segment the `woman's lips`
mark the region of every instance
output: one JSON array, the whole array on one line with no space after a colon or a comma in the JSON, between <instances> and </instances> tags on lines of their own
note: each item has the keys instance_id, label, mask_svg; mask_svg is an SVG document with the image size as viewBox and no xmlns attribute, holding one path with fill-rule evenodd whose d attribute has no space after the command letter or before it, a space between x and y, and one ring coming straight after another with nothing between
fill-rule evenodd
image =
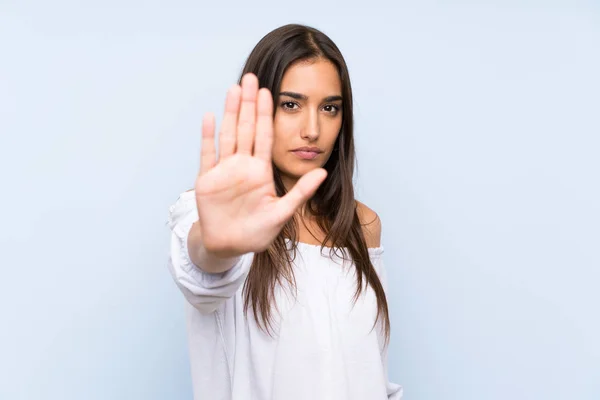
<instances>
[{"instance_id":1,"label":"woman's lips","mask_svg":"<svg viewBox=\"0 0 600 400\"><path fill-rule=\"evenodd\" d=\"M293 153L297 155L299 158L307 160L311 160L316 158L319 154L318 152L306 151L293 151Z\"/></svg>"}]
</instances>

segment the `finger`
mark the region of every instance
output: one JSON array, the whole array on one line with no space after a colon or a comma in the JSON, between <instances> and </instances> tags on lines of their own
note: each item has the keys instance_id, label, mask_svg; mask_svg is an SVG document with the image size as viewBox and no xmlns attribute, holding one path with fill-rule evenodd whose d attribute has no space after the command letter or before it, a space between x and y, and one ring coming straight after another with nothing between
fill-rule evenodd
<instances>
[{"instance_id":1,"label":"finger","mask_svg":"<svg viewBox=\"0 0 600 400\"><path fill-rule=\"evenodd\" d=\"M213 113L206 113L203 118L202 129L201 151L200 170L199 175L201 176L213 168L216 163L215 136L215 118Z\"/></svg>"},{"instance_id":2,"label":"finger","mask_svg":"<svg viewBox=\"0 0 600 400\"><path fill-rule=\"evenodd\" d=\"M241 96L241 87L236 84L231 87L228 91L226 99L224 115L219 136L219 162L223 159L234 154L236 143L236 128Z\"/></svg>"},{"instance_id":3,"label":"finger","mask_svg":"<svg viewBox=\"0 0 600 400\"><path fill-rule=\"evenodd\" d=\"M242 154L251 154L253 146L256 126L256 103L258 88L258 79L255 74L248 73L242 77L242 96L238 122L237 129L237 145L236 152Z\"/></svg>"},{"instance_id":4,"label":"finger","mask_svg":"<svg viewBox=\"0 0 600 400\"><path fill-rule=\"evenodd\" d=\"M297 209L313 196L316 191L321 184L327 177L327 171L322 168L318 168L311 171L302 176L290 191L277 202L274 214L280 223L289 220L293 216Z\"/></svg>"},{"instance_id":5,"label":"finger","mask_svg":"<svg viewBox=\"0 0 600 400\"><path fill-rule=\"evenodd\" d=\"M256 136L254 143L254 155L269 163L271 162L273 141L273 100L270 92L267 88L263 88L258 91L257 108L257 113Z\"/></svg>"}]
</instances>

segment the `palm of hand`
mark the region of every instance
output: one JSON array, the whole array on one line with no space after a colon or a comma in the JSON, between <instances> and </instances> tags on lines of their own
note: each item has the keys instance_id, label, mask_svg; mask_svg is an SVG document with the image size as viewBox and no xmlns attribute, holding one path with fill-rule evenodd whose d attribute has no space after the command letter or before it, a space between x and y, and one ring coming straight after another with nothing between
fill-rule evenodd
<instances>
[{"instance_id":1,"label":"palm of hand","mask_svg":"<svg viewBox=\"0 0 600 400\"><path fill-rule=\"evenodd\" d=\"M325 169L317 168L304 175L286 195L280 198L276 194L272 170L273 112L272 98L268 89L263 88L259 90L257 77L249 73L242 78L242 87L236 85L228 92L225 112L219 137L219 160L216 156L214 133L215 128L214 117L210 113L205 115L202 131L202 149L200 171L195 184L196 201L203 243L209 251L241 254L251 251L263 251L268 247L297 209L311 197L327 176Z\"/></svg>"},{"instance_id":2,"label":"palm of hand","mask_svg":"<svg viewBox=\"0 0 600 400\"><path fill-rule=\"evenodd\" d=\"M199 177L196 184L196 194L199 218L204 229L206 239L220 243L243 243L245 238L266 237L261 243L250 243L250 247L267 248L270 235L264 236L265 230L279 230L272 220L278 198L276 194L271 167L262 160L245 155L235 155L228 158L205 174ZM213 233L216 237L206 237L207 233ZM252 249L248 248L239 251Z\"/></svg>"}]
</instances>

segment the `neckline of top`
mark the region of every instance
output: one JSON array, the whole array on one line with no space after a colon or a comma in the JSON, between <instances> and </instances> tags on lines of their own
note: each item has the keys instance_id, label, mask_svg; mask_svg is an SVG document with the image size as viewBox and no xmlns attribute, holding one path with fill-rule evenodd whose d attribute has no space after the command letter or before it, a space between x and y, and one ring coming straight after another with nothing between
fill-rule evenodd
<instances>
[{"instance_id":1,"label":"neckline of top","mask_svg":"<svg viewBox=\"0 0 600 400\"><path fill-rule=\"evenodd\" d=\"M321 249L321 247L325 249L331 249L331 247L327 246L322 246L320 244L312 244L298 241L294 242L298 245L301 245L307 248ZM384 252L384 246L382 245L378 247L368 247L368 252L371 253L380 254ZM285 238L286 241L291 242L290 238ZM346 247L342 247L342 249L349 249Z\"/></svg>"}]
</instances>

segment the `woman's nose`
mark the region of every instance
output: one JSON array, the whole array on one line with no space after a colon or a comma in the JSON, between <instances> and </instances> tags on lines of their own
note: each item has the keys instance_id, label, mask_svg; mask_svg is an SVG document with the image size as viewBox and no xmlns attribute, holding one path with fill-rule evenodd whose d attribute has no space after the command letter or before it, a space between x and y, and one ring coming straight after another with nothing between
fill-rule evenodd
<instances>
[{"instance_id":1,"label":"woman's nose","mask_svg":"<svg viewBox=\"0 0 600 400\"><path fill-rule=\"evenodd\" d=\"M306 121L302 136L305 139L312 140L316 140L319 136L319 125L318 114L315 110L311 112L307 113Z\"/></svg>"}]
</instances>

